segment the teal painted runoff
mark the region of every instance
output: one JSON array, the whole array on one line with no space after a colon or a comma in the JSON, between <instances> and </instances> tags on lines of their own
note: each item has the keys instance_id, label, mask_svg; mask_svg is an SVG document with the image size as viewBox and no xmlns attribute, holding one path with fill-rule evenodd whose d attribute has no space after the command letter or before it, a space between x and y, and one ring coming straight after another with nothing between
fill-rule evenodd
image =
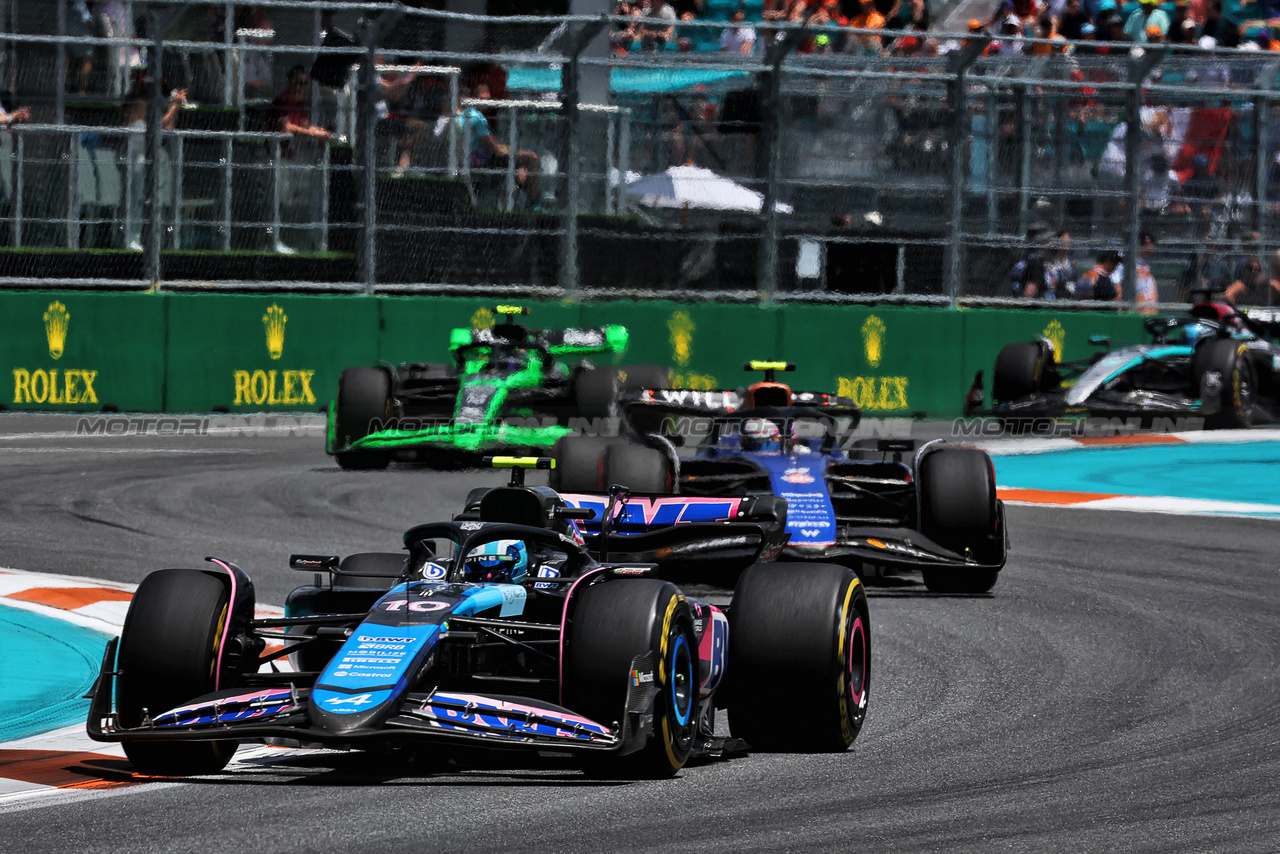
<instances>
[{"instance_id":1,"label":"teal painted runoff","mask_svg":"<svg viewBox=\"0 0 1280 854\"><path fill-rule=\"evenodd\" d=\"M1033 454L994 457L998 485L1004 487L1086 492L1139 496L1157 496L1280 505L1280 442L1254 442L1246 443L1189 443L1077 448Z\"/></svg>"},{"instance_id":2,"label":"teal painted runoff","mask_svg":"<svg viewBox=\"0 0 1280 854\"><path fill-rule=\"evenodd\" d=\"M0 606L0 687L0 742L23 738L86 720L89 703L83 696L91 688L100 666L108 635L49 616L11 607Z\"/></svg>"}]
</instances>

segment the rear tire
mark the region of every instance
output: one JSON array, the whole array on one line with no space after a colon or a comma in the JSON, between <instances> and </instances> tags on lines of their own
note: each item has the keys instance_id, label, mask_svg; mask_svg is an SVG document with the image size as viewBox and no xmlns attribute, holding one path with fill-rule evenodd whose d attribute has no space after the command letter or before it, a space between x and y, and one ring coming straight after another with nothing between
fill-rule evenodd
<instances>
[{"instance_id":1,"label":"rear tire","mask_svg":"<svg viewBox=\"0 0 1280 854\"><path fill-rule=\"evenodd\" d=\"M1192 359L1192 374L1195 387L1192 394L1199 395L1203 376L1209 372L1217 372L1221 378L1220 411L1205 420L1210 429L1239 429L1251 426L1257 401L1257 380L1253 366L1249 358L1247 344L1231 339L1216 339L1206 343L1196 350Z\"/></svg>"},{"instance_id":2,"label":"rear tire","mask_svg":"<svg viewBox=\"0 0 1280 854\"><path fill-rule=\"evenodd\" d=\"M618 391L618 377L617 370L612 368L595 368L581 371L574 380L573 399L579 417L590 419L609 418L615 414Z\"/></svg>"},{"instance_id":3,"label":"rear tire","mask_svg":"<svg viewBox=\"0 0 1280 854\"><path fill-rule=\"evenodd\" d=\"M1049 355L1041 344L1034 342L1010 342L1000 351L995 364L992 385L992 398L997 403L1011 402L1048 389L1052 385L1049 374L1052 368Z\"/></svg>"},{"instance_id":4,"label":"rear tire","mask_svg":"<svg viewBox=\"0 0 1280 854\"><path fill-rule=\"evenodd\" d=\"M605 437L570 435L557 440L552 452L557 464L550 472L548 482L552 489L562 493L601 492L604 488L604 460L606 449L616 440Z\"/></svg>"},{"instance_id":5,"label":"rear tire","mask_svg":"<svg viewBox=\"0 0 1280 854\"><path fill-rule=\"evenodd\" d=\"M992 553L994 537L998 535L995 484L991 460L984 451L967 448L944 447L927 454L921 462L916 484L921 491L921 516L919 527L923 534L945 548L984 563L995 563L998 558ZM996 583L998 570L940 567L923 569L922 574L925 585L931 592L976 594L988 592Z\"/></svg>"},{"instance_id":6,"label":"rear tire","mask_svg":"<svg viewBox=\"0 0 1280 854\"><path fill-rule=\"evenodd\" d=\"M651 364L637 364L622 367L619 371L620 380L619 385L620 390L642 390L649 389L664 390L670 388L670 370L662 366Z\"/></svg>"},{"instance_id":7,"label":"rear tire","mask_svg":"<svg viewBox=\"0 0 1280 854\"><path fill-rule=\"evenodd\" d=\"M620 758L603 757L586 765L592 775L634 778L658 778L674 776L688 760L694 741L699 709L698 657L691 607L673 584L654 579L624 579L597 583L582 592L572 615L565 653L563 693L566 707L608 727L621 719L631 687L631 667L634 657L651 651L658 666L654 681L660 692L654 702L653 736L640 751Z\"/></svg>"},{"instance_id":8,"label":"rear tire","mask_svg":"<svg viewBox=\"0 0 1280 854\"><path fill-rule=\"evenodd\" d=\"M674 482L673 470L668 459L658 450L630 442L617 442L607 448L604 458L604 488L619 484L636 493L671 494Z\"/></svg>"},{"instance_id":9,"label":"rear tire","mask_svg":"<svg viewBox=\"0 0 1280 854\"><path fill-rule=\"evenodd\" d=\"M225 678L219 687L215 671L224 626L228 623L229 592L225 584L212 574L193 569L167 569L151 573L142 581L132 600L122 630L118 656L117 707L122 727L138 727L146 714L152 718L215 690L230 687ZM215 773L225 767L237 749L236 742L217 741L125 742L123 751L141 774L168 776L186 776Z\"/></svg>"},{"instance_id":10,"label":"rear tire","mask_svg":"<svg viewBox=\"0 0 1280 854\"><path fill-rule=\"evenodd\" d=\"M729 612L730 636L726 694L731 734L744 739L756 750L784 752L838 752L847 749L858 735L867 713L871 665L870 625L866 594L856 574L847 568L829 564L763 563L747 568L738 581Z\"/></svg>"},{"instance_id":11,"label":"rear tire","mask_svg":"<svg viewBox=\"0 0 1280 854\"><path fill-rule=\"evenodd\" d=\"M390 373L382 368L355 367L344 370L340 377L335 410L335 448L346 448L353 442L368 435L372 420L389 420L392 402ZM385 469L390 461L390 453L383 451L342 451L334 453L339 466L346 470L372 470Z\"/></svg>"}]
</instances>

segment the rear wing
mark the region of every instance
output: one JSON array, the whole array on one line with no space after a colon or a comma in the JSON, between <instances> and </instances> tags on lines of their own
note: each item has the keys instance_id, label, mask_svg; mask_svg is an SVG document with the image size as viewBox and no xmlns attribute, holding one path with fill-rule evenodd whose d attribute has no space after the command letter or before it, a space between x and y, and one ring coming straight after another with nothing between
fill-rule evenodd
<instances>
[{"instance_id":1,"label":"rear wing","mask_svg":"<svg viewBox=\"0 0 1280 854\"><path fill-rule=\"evenodd\" d=\"M774 557L787 541L785 503L771 496L704 497L700 496L630 494L625 503L615 503L608 541L609 555L661 565L704 562L728 562L743 566ZM576 522L586 546L593 554L600 554L602 546L601 524L610 502L610 495L589 493L566 493L559 496L569 507L592 511L590 519Z\"/></svg>"},{"instance_id":2,"label":"rear wing","mask_svg":"<svg viewBox=\"0 0 1280 854\"><path fill-rule=\"evenodd\" d=\"M826 423L828 427L819 427L818 432L832 433L831 426L837 426L841 434L858 426L862 411L852 399L821 392L793 392L793 406L744 409L744 394L728 390L644 389L622 392L620 406L629 423L641 434L661 436L679 446L690 437L700 438L739 433L744 422L761 418L775 422L780 429L811 422ZM795 432L810 439L814 432L801 429ZM847 419L847 423L838 424L835 419Z\"/></svg>"}]
</instances>

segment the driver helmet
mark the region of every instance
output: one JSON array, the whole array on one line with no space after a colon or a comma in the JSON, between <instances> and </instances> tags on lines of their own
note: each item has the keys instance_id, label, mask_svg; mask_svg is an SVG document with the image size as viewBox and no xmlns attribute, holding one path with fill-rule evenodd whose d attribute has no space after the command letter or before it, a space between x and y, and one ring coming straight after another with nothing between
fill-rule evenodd
<instances>
[{"instance_id":1,"label":"driver helmet","mask_svg":"<svg viewBox=\"0 0 1280 854\"><path fill-rule=\"evenodd\" d=\"M742 433L742 445L745 450L768 451L781 451L781 434L777 425L771 420L761 418L759 419L749 419L743 424Z\"/></svg>"},{"instance_id":2,"label":"driver helmet","mask_svg":"<svg viewBox=\"0 0 1280 854\"><path fill-rule=\"evenodd\" d=\"M524 579L528 572L528 549L523 541L502 539L489 542L475 548L467 556L464 562L464 576L468 582L518 583Z\"/></svg>"},{"instance_id":3,"label":"driver helmet","mask_svg":"<svg viewBox=\"0 0 1280 854\"><path fill-rule=\"evenodd\" d=\"M1193 347L1203 338L1207 337L1211 332L1210 328L1207 324L1199 322L1186 324L1183 328L1183 339L1185 344Z\"/></svg>"}]
</instances>

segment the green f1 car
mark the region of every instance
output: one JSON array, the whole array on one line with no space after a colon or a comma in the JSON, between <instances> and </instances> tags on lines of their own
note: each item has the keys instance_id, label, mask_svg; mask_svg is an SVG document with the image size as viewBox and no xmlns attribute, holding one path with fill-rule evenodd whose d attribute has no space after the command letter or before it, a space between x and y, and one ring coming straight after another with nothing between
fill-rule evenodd
<instances>
[{"instance_id":1,"label":"green f1 car","mask_svg":"<svg viewBox=\"0 0 1280 854\"><path fill-rule=\"evenodd\" d=\"M628 331L620 325L543 330L527 328L516 321L528 310L517 306L497 306L499 321L490 329L457 328L451 332L449 349L453 364L410 363L345 369L340 378L337 396L329 408L326 448L344 469L384 469L393 457L433 461L443 458L455 464L486 454L534 452L552 447L561 436L583 432L606 434L617 429L616 413L619 388L668 387L668 370L654 365L596 366L588 356L619 356L628 344Z\"/></svg>"}]
</instances>

